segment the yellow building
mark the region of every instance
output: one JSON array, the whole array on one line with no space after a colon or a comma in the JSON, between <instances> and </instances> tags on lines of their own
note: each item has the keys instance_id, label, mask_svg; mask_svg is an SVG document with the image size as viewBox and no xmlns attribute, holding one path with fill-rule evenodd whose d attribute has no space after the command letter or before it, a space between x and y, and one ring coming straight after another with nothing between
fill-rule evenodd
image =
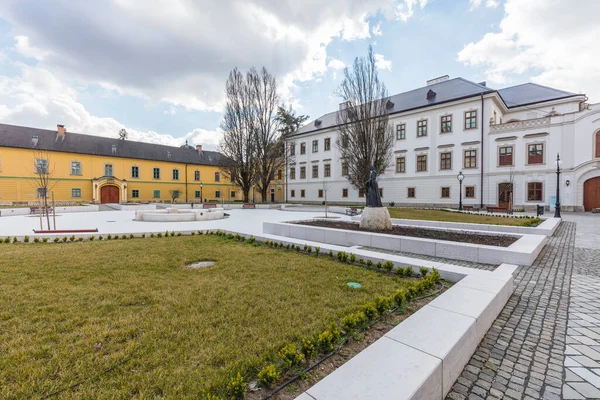
<instances>
[{"instance_id":1,"label":"yellow building","mask_svg":"<svg viewBox=\"0 0 600 400\"><path fill-rule=\"evenodd\" d=\"M48 189L54 193L56 203L78 203L83 202L104 203L151 202L170 202L173 196L177 196L176 202L219 202L242 201L244 196L237 186L231 183L220 169L225 159L219 152L202 151L202 146L189 146L175 147L67 132L63 125L58 125L56 131L0 124L0 204L34 204L38 201L41 189L40 177L49 176ZM282 201L284 192L279 181L273 183L270 193L275 194L266 201ZM262 200L256 194L256 201Z\"/></svg>"}]
</instances>

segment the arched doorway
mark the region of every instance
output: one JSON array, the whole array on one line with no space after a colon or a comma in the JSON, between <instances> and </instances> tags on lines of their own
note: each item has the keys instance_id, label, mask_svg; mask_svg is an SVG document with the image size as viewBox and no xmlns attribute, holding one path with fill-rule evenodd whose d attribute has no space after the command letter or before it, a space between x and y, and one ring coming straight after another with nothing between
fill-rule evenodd
<instances>
[{"instance_id":1,"label":"arched doorway","mask_svg":"<svg viewBox=\"0 0 600 400\"><path fill-rule=\"evenodd\" d=\"M111 185L106 185L100 188L100 199L102 204L109 203L120 203L119 187Z\"/></svg>"},{"instance_id":2,"label":"arched doorway","mask_svg":"<svg viewBox=\"0 0 600 400\"><path fill-rule=\"evenodd\" d=\"M600 177L597 177L586 180L584 184L584 211L590 211L595 208L600 208Z\"/></svg>"}]
</instances>

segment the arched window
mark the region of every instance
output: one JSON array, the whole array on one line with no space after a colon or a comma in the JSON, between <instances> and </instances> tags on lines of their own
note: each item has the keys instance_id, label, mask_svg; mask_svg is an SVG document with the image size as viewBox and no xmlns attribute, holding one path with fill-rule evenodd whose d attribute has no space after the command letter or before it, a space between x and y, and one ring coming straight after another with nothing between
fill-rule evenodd
<instances>
[{"instance_id":1,"label":"arched window","mask_svg":"<svg viewBox=\"0 0 600 400\"><path fill-rule=\"evenodd\" d=\"M600 130L596 132L595 137L595 156L596 158L600 158Z\"/></svg>"}]
</instances>

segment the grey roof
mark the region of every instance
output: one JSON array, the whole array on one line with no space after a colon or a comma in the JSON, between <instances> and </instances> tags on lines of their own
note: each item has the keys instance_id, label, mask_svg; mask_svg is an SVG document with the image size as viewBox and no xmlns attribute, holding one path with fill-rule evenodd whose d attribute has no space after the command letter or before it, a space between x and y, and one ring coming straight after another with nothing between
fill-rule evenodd
<instances>
[{"instance_id":1,"label":"grey roof","mask_svg":"<svg viewBox=\"0 0 600 400\"><path fill-rule=\"evenodd\" d=\"M426 107L447 102L480 95L480 94L494 92L494 90L480 84L472 82L462 78L455 78L391 96L389 100L395 105L388 110L389 114L393 114ZM321 121L321 125L315 126L314 121L300 128L294 135L299 135L333 127L337 125L336 118L339 110L322 116L317 119ZM429 90L435 91L435 97L429 100L427 99Z\"/></svg>"},{"instance_id":2,"label":"grey roof","mask_svg":"<svg viewBox=\"0 0 600 400\"><path fill-rule=\"evenodd\" d=\"M227 159L218 152L208 151L198 151L190 146L175 147L149 143L116 139L76 133L67 132L62 138L58 137L57 131L10 125L0 123L0 147L11 147L28 149L86 154L95 155L171 162L193 164L221 166ZM37 142L34 147L34 136L37 136ZM113 146L117 147L113 154Z\"/></svg>"},{"instance_id":3,"label":"grey roof","mask_svg":"<svg viewBox=\"0 0 600 400\"><path fill-rule=\"evenodd\" d=\"M518 85L498 90L500 96L508 108L512 108L522 106L548 101L578 96L578 94L573 93L556 89L533 83L526 83L524 84Z\"/></svg>"}]
</instances>

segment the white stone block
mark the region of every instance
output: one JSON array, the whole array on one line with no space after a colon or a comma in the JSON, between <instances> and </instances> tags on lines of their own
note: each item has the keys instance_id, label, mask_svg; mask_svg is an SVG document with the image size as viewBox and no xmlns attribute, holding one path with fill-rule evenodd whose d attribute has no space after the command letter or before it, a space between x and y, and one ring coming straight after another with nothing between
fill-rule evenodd
<instances>
[{"instance_id":1,"label":"white stone block","mask_svg":"<svg viewBox=\"0 0 600 400\"><path fill-rule=\"evenodd\" d=\"M427 255L431 256L435 256L436 252L436 241L429 239L421 239L406 237L401 237L401 251L404 252Z\"/></svg>"},{"instance_id":2,"label":"white stone block","mask_svg":"<svg viewBox=\"0 0 600 400\"><path fill-rule=\"evenodd\" d=\"M326 231L321 228L305 226L305 230L306 234L305 239L311 241L322 243L325 243L325 237Z\"/></svg>"},{"instance_id":3,"label":"white stone block","mask_svg":"<svg viewBox=\"0 0 600 400\"><path fill-rule=\"evenodd\" d=\"M363 400L368 398L381 400L390 399L442 399L442 371L440 359L386 337L382 337L335 371L306 391L309 395L318 400L340 399L347 400Z\"/></svg>"},{"instance_id":4,"label":"white stone block","mask_svg":"<svg viewBox=\"0 0 600 400\"><path fill-rule=\"evenodd\" d=\"M371 246L377 248L396 251L401 251L401 238L397 236L393 235L371 235Z\"/></svg>"},{"instance_id":5,"label":"white stone block","mask_svg":"<svg viewBox=\"0 0 600 400\"><path fill-rule=\"evenodd\" d=\"M434 356L442 360L443 390L443 396L447 395L455 381L459 377L478 345L476 325L476 319L453 312L430 306L425 306L406 320L388 332L385 336Z\"/></svg>"},{"instance_id":6,"label":"white stone block","mask_svg":"<svg viewBox=\"0 0 600 400\"><path fill-rule=\"evenodd\" d=\"M438 257L445 258L468 261L472 261L477 259L478 253L478 245L467 243L460 243L445 241L437 241L435 249L435 255Z\"/></svg>"},{"instance_id":7,"label":"white stone block","mask_svg":"<svg viewBox=\"0 0 600 400\"><path fill-rule=\"evenodd\" d=\"M350 246L365 246L370 247L372 242L371 239L372 237L377 236L367 233L352 231L348 231L346 235L346 241L345 245Z\"/></svg>"},{"instance_id":8,"label":"white stone block","mask_svg":"<svg viewBox=\"0 0 600 400\"><path fill-rule=\"evenodd\" d=\"M327 229L325 233L325 235L324 242L330 244L341 246L345 246L346 245L346 241L347 231L335 229Z\"/></svg>"},{"instance_id":9,"label":"white stone block","mask_svg":"<svg viewBox=\"0 0 600 400\"><path fill-rule=\"evenodd\" d=\"M301 225L291 224L290 225L290 237L303 240L306 240L306 227Z\"/></svg>"}]
</instances>

